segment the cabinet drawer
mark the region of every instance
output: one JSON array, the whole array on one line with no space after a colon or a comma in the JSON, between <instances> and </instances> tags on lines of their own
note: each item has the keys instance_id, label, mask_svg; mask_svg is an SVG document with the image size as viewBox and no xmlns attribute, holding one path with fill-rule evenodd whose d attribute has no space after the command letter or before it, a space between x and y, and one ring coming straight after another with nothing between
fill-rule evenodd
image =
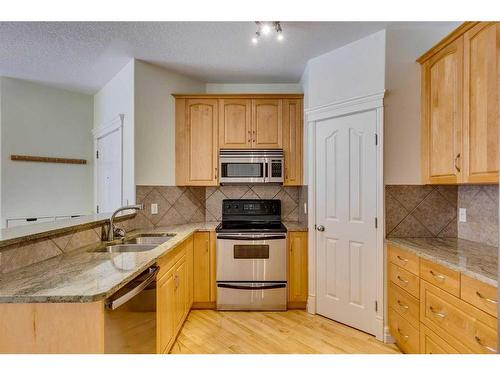
<instances>
[{"instance_id":1,"label":"cabinet drawer","mask_svg":"<svg viewBox=\"0 0 500 375\"><path fill-rule=\"evenodd\" d=\"M167 254L158 259L157 263L160 268L157 278L159 279L171 269L182 257L186 255L186 251L189 246L192 246L193 236L191 236L179 244L172 250Z\"/></svg>"},{"instance_id":2,"label":"cabinet drawer","mask_svg":"<svg viewBox=\"0 0 500 375\"><path fill-rule=\"evenodd\" d=\"M414 354L419 353L419 331L411 325L408 322L392 309L389 309L389 326L391 334L397 342L398 347L400 347L404 353L409 353Z\"/></svg>"},{"instance_id":3,"label":"cabinet drawer","mask_svg":"<svg viewBox=\"0 0 500 375\"><path fill-rule=\"evenodd\" d=\"M420 259L420 277L423 279L455 296L460 297L460 276L459 272L455 271L443 266L436 264L424 259Z\"/></svg>"},{"instance_id":4,"label":"cabinet drawer","mask_svg":"<svg viewBox=\"0 0 500 375\"><path fill-rule=\"evenodd\" d=\"M416 255L407 251L401 249L393 245L388 244L388 257L389 261L410 272L416 275L419 275L419 257Z\"/></svg>"},{"instance_id":5,"label":"cabinet drawer","mask_svg":"<svg viewBox=\"0 0 500 375\"><path fill-rule=\"evenodd\" d=\"M461 298L469 303L493 316L497 317L498 313L498 301L497 288L494 287L462 274L461 277Z\"/></svg>"},{"instance_id":6,"label":"cabinet drawer","mask_svg":"<svg viewBox=\"0 0 500 375\"><path fill-rule=\"evenodd\" d=\"M416 328L420 327L419 326L419 301L414 297L409 294L394 284L390 282L388 293L388 307L392 309L398 313L407 320L411 324Z\"/></svg>"},{"instance_id":7,"label":"cabinet drawer","mask_svg":"<svg viewBox=\"0 0 500 375\"><path fill-rule=\"evenodd\" d=\"M496 319L467 303L422 280L421 293L421 309L420 314L421 322L427 325L437 332L442 330L456 338L465 345L469 347L474 353L491 353L495 352L497 335L496 330Z\"/></svg>"},{"instance_id":8,"label":"cabinet drawer","mask_svg":"<svg viewBox=\"0 0 500 375\"><path fill-rule=\"evenodd\" d=\"M418 299L419 297L419 286L420 280L418 276L395 265L396 264L389 263L389 280Z\"/></svg>"},{"instance_id":9,"label":"cabinet drawer","mask_svg":"<svg viewBox=\"0 0 500 375\"><path fill-rule=\"evenodd\" d=\"M448 342L444 340L435 333L430 329L423 324L420 324L420 354L459 354L460 351L451 346Z\"/></svg>"}]
</instances>

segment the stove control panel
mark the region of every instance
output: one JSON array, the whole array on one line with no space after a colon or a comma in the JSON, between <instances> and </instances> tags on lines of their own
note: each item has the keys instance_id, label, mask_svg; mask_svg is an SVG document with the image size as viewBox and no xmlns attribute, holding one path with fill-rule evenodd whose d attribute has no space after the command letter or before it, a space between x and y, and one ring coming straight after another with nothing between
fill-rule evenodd
<instances>
[{"instance_id":1,"label":"stove control panel","mask_svg":"<svg viewBox=\"0 0 500 375\"><path fill-rule=\"evenodd\" d=\"M266 216L273 215L279 216L281 213L281 201L277 199L271 199L267 200L259 199L239 199L235 200L231 199L223 200L222 211L223 217L235 215L242 216L260 216L258 215Z\"/></svg>"}]
</instances>

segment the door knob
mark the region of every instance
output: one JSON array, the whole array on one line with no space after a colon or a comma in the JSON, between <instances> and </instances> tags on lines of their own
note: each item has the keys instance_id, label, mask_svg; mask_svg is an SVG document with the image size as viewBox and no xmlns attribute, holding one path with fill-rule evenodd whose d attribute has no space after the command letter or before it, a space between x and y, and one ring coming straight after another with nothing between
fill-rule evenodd
<instances>
[{"instance_id":1,"label":"door knob","mask_svg":"<svg viewBox=\"0 0 500 375\"><path fill-rule=\"evenodd\" d=\"M318 231L323 232L325 229L326 228L322 225L318 225L317 228Z\"/></svg>"}]
</instances>

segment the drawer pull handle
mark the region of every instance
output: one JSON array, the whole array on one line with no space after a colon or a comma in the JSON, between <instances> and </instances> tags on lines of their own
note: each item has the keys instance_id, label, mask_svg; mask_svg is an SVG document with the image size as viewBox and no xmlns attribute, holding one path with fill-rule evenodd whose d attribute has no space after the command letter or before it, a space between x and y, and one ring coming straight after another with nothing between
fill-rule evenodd
<instances>
[{"instance_id":1,"label":"drawer pull handle","mask_svg":"<svg viewBox=\"0 0 500 375\"><path fill-rule=\"evenodd\" d=\"M435 311L435 309L431 306L430 305L429 309L434 315L440 318L444 318L448 315L447 314L440 312Z\"/></svg>"},{"instance_id":2,"label":"drawer pull handle","mask_svg":"<svg viewBox=\"0 0 500 375\"><path fill-rule=\"evenodd\" d=\"M397 278L398 280L406 285L408 285L409 281L407 280L402 279L398 274Z\"/></svg>"},{"instance_id":3,"label":"drawer pull handle","mask_svg":"<svg viewBox=\"0 0 500 375\"><path fill-rule=\"evenodd\" d=\"M397 255L397 258L401 261L405 263L409 262L408 261L408 259L406 258L404 258L399 255Z\"/></svg>"},{"instance_id":4,"label":"drawer pull handle","mask_svg":"<svg viewBox=\"0 0 500 375\"><path fill-rule=\"evenodd\" d=\"M405 341L408 340L409 336L408 335L404 335L401 329L399 328L397 328L397 331L399 334Z\"/></svg>"},{"instance_id":5,"label":"drawer pull handle","mask_svg":"<svg viewBox=\"0 0 500 375\"><path fill-rule=\"evenodd\" d=\"M498 301L488 298L482 295L480 292L476 291L476 295L480 298L484 300L493 304L498 304Z\"/></svg>"},{"instance_id":6,"label":"drawer pull handle","mask_svg":"<svg viewBox=\"0 0 500 375\"><path fill-rule=\"evenodd\" d=\"M481 346L487 350L493 353L497 353L497 351L493 348L486 345L482 343L481 339L477 336L475 336L475 341Z\"/></svg>"},{"instance_id":7,"label":"drawer pull handle","mask_svg":"<svg viewBox=\"0 0 500 375\"><path fill-rule=\"evenodd\" d=\"M431 275L437 279L442 280L440 281L444 281L445 280L445 276L444 276L440 274L435 273L433 270L430 270Z\"/></svg>"},{"instance_id":8,"label":"drawer pull handle","mask_svg":"<svg viewBox=\"0 0 500 375\"><path fill-rule=\"evenodd\" d=\"M409 306L404 304L399 300L397 300L398 305L402 308L406 310L410 307Z\"/></svg>"}]
</instances>

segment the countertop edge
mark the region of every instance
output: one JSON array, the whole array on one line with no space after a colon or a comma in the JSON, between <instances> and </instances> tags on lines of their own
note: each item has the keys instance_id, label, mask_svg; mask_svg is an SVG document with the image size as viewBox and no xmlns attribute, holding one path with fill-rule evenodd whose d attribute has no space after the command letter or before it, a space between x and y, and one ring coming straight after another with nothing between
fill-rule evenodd
<instances>
[{"instance_id":1,"label":"countertop edge","mask_svg":"<svg viewBox=\"0 0 500 375\"><path fill-rule=\"evenodd\" d=\"M446 267L453 270L489 285L498 288L498 281L493 279L489 277L473 271L464 268L455 264L450 263L442 259L433 256L423 252L419 250L414 247L406 245L401 243L396 239L390 239L386 238L384 243L395 245L420 257Z\"/></svg>"}]
</instances>

